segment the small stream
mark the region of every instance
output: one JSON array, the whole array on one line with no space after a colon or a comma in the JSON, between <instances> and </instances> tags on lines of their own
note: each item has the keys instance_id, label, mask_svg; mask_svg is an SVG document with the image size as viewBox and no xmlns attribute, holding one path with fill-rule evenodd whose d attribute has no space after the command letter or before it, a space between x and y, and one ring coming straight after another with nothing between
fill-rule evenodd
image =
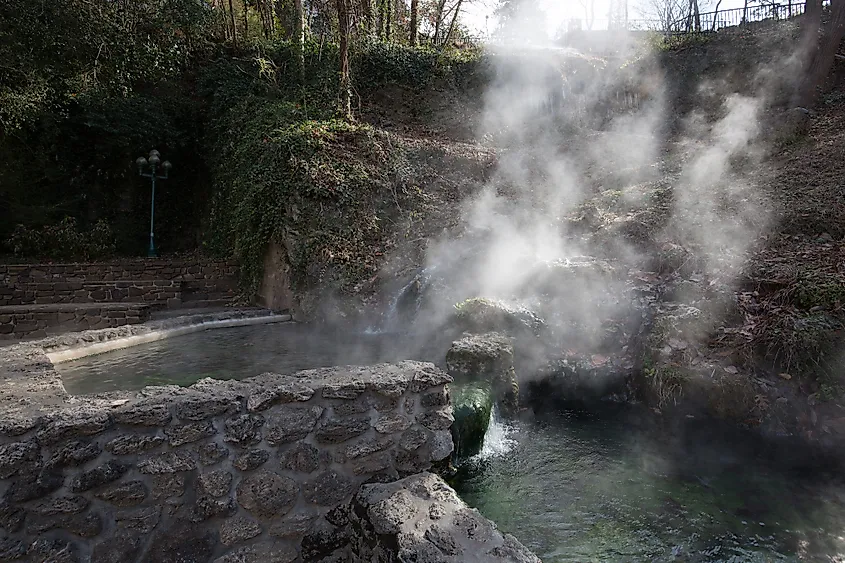
<instances>
[{"instance_id":1,"label":"small stream","mask_svg":"<svg viewBox=\"0 0 845 563\"><path fill-rule=\"evenodd\" d=\"M626 562L710 562L845 561L845 486L807 471L774 464L761 444L752 437L732 439L691 430L690 435L671 440L638 423L625 411L592 416L569 413L553 413L508 425L498 421L491 423L491 444L460 471L455 486L462 498L507 532L512 533L547 563Z\"/></svg>"}]
</instances>

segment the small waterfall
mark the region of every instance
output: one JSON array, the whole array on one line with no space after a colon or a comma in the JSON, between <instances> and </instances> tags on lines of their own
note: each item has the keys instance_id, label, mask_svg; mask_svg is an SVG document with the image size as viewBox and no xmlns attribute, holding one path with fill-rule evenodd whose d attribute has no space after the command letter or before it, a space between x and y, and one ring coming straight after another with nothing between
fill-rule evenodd
<instances>
[{"instance_id":1,"label":"small waterfall","mask_svg":"<svg viewBox=\"0 0 845 563\"><path fill-rule=\"evenodd\" d=\"M412 320L420 310L426 288L430 285L432 278L431 269L422 269L406 284L398 292L391 300L383 316L380 326L376 327L370 327L365 331L374 335L396 329L404 321Z\"/></svg>"},{"instance_id":2,"label":"small waterfall","mask_svg":"<svg viewBox=\"0 0 845 563\"><path fill-rule=\"evenodd\" d=\"M513 439L509 437L515 430L511 425L504 421L499 413L497 405L494 405L491 414L487 430L485 434L482 449L476 457L480 459L489 459L489 458L503 455L511 451L517 442Z\"/></svg>"}]
</instances>

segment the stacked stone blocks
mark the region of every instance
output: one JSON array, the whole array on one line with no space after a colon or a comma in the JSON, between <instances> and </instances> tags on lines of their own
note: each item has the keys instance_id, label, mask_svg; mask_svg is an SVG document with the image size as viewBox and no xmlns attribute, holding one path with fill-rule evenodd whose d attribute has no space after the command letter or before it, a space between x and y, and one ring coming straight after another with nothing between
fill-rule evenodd
<instances>
[{"instance_id":1,"label":"stacked stone blocks","mask_svg":"<svg viewBox=\"0 0 845 563\"><path fill-rule=\"evenodd\" d=\"M127 562L202 561L229 562L350 560L353 529L347 515L352 496L364 482L386 482L423 471L450 455L452 416L447 387L451 377L427 363L403 362L363 368L352 367L311 370L291 376L267 374L241 382L204 380L189 388L149 388L130 400L113 396L82 398L49 413L6 415L0 424L0 560Z\"/></svg>"}]
</instances>

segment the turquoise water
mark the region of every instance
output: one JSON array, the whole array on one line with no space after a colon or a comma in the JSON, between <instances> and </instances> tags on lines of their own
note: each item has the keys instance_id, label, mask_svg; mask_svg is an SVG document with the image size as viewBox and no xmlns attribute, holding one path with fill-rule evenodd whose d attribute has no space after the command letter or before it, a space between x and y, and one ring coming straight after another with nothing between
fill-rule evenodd
<instances>
[{"instance_id":1,"label":"turquoise water","mask_svg":"<svg viewBox=\"0 0 845 563\"><path fill-rule=\"evenodd\" d=\"M465 501L506 531L513 534L548 563L623 562L708 562L845 561L845 487L803 469L786 467L776 462L780 454L751 439L735 441L695 431L673 439L631 421L627 415L583 416L558 413L496 429L495 444L461 471L455 487Z\"/></svg>"}]
</instances>

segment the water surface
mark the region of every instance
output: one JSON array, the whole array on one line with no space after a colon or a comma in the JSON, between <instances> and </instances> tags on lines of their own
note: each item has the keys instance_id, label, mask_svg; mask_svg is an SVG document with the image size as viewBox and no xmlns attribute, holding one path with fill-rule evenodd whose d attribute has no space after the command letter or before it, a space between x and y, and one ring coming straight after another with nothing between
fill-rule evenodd
<instances>
[{"instance_id":1,"label":"water surface","mask_svg":"<svg viewBox=\"0 0 845 563\"><path fill-rule=\"evenodd\" d=\"M485 444L485 452L462 470L455 487L463 499L507 532L512 533L547 563L626 562L712 562L845 561L845 488L804 469L789 470L771 461L779 456L758 442L695 433L672 440L632 423L630 417L617 415L589 416L557 413L495 430L496 445Z\"/></svg>"},{"instance_id":2,"label":"water surface","mask_svg":"<svg viewBox=\"0 0 845 563\"><path fill-rule=\"evenodd\" d=\"M395 334L369 334L310 327L302 324L284 323L215 329L192 333L62 363L56 365L66 388L73 395L118 390L136 390L148 385L178 384L189 385L204 377L223 379L242 379L270 371L284 374L306 369L339 365L363 365L406 359L420 359L425 355L413 336Z\"/></svg>"}]
</instances>

